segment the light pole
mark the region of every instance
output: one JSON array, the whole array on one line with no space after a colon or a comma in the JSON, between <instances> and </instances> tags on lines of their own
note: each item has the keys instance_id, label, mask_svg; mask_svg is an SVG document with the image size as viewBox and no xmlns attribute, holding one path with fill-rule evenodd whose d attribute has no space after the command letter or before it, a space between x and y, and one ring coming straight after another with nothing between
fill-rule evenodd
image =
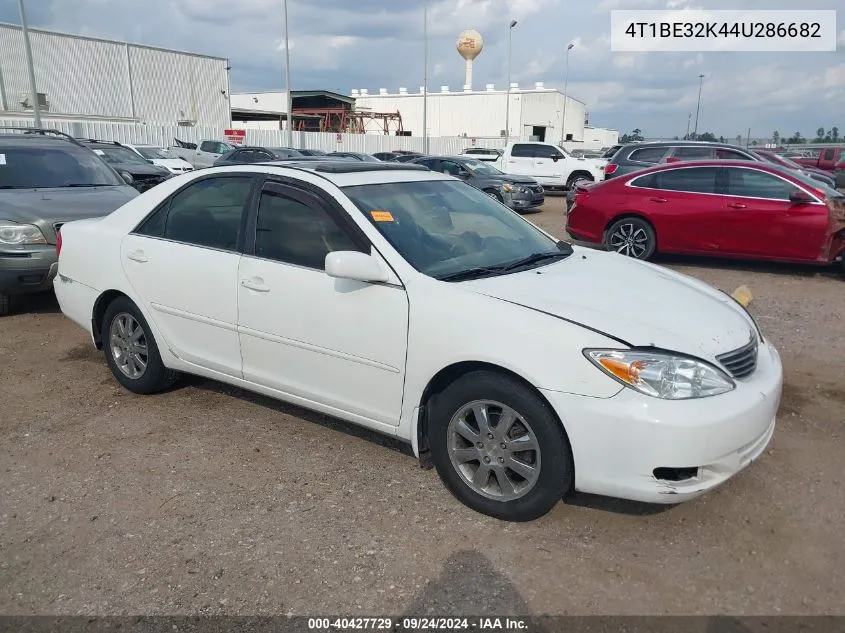
<instances>
[{"instance_id":1,"label":"light pole","mask_svg":"<svg viewBox=\"0 0 845 633\"><path fill-rule=\"evenodd\" d=\"M289 45L288 12L288 1L284 0L285 44L285 74L286 96L286 112L287 124L286 129L287 147L292 147L292 100L290 76Z\"/></svg>"},{"instance_id":2,"label":"light pole","mask_svg":"<svg viewBox=\"0 0 845 633\"><path fill-rule=\"evenodd\" d=\"M19 0L19 8L21 20L22 32L24 41L31 96L33 100L33 109L35 125L36 128L41 128L41 120L34 69L33 59L24 5L24 0Z\"/></svg>"},{"instance_id":3,"label":"light pole","mask_svg":"<svg viewBox=\"0 0 845 633\"><path fill-rule=\"evenodd\" d=\"M569 60L569 53L574 47L574 43L570 43L567 48L565 62L566 69L565 72L564 97L563 113L562 117L561 128L562 133L561 142L566 141L565 128L565 117L568 98L567 94L568 84Z\"/></svg>"},{"instance_id":4,"label":"light pole","mask_svg":"<svg viewBox=\"0 0 845 633\"><path fill-rule=\"evenodd\" d=\"M512 20L509 25L508 36L508 59L507 61L508 73L506 97L505 136L506 144L510 136L509 127L509 111L510 101L511 79L511 68L512 30L517 24L517 20Z\"/></svg>"},{"instance_id":5,"label":"light pole","mask_svg":"<svg viewBox=\"0 0 845 633\"><path fill-rule=\"evenodd\" d=\"M423 136L423 153L427 155L429 152L429 148L427 124L427 81L428 59L427 24L427 12L428 0L423 0L423 5L424 9L423 14L424 55L423 93L423 112L422 116Z\"/></svg>"},{"instance_id":6,"label":"light pole","mask_svg":"<svg viewBox=\"0 0 845 633\"><path fill-rule=\"evenodd\" d=\"M692 115L691 111L688 115L688 122L687 126L686 135L684 136L684 140L689 140L690 129L692 116Z\"/></svg>"},{"instance_id":7,"label":"light pole","mask_svg":"<svg viewBox=\"0 0 845 633\"><path fill-rule=\"evenodd\" d=\"M704 73L699 75L700 82L697 106L696 110L695 123L693 135L696 140L697 138L697 133L699 117L701 94L703 83Z\"/></svg>"}]
</instances>

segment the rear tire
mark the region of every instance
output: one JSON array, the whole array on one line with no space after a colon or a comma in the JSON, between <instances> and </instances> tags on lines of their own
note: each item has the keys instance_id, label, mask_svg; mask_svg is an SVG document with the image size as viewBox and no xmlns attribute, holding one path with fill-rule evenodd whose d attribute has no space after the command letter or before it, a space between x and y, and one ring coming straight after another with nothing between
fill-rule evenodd
<instances>
[{"instance_id":1,"label":"rear tire","mask_svg":"<svg viewBox=\"0 0 845 633\"><path fill-rule=\"evenodd\" d=\"M657 242L654 230L650 223L638 217L625 217L614 222L605 233L604 244L607 250L637 259L646 260L650 259L656 251Z\"/></svg>"},{"instance_id":2,"label":"rear tire","mask_svg":"<svg viewBox=\"0 0 845 633\"><path fill-rule=\"evenodd\" d=\"M590 175L583 173L576 173L571 175L567 181L567 185L566 186L568 190L573 189L578 182L584 181L588 182L592 182L595 180Z\"/></svg>"},{"instance_id":3,"label":"rear tire","mask_svg":"<svg viewBox=\"0 0 845 633\"><path fill-rule=\"evenodd\" d=\"M178 378L178 372L165 367L162 361L150 327L135 304L126 297L118 297L106 308L101 327L103 349L107 363L117 381L126 389L136 394L150 394L162 391L172 386Z\"/></svg>"},{"instance_id":4,"label":"rear tire","mask_svg":"<svg viewBox=\"0 0 845 633\"><path fill-rule=\"evenodd\" d=\"M442 481L457 499L478 512L507 521L530 521L545 515L573 487L574 469L570 446L560 421L546 402L520 381L493 371L481 370L464 375L429 401L429 439L432 460Z\"/></svg>"},{"instance_id":5,"label":"rear tire","mask_svg":"<svg viewBox=\"0 0 845 633\"><path fill-rule=\"evenodd\" d=\"M6 316L10 313L11 305L11 300L10 295L4 293L0 293L0 317Z\"/></svg>"}]
</instances>

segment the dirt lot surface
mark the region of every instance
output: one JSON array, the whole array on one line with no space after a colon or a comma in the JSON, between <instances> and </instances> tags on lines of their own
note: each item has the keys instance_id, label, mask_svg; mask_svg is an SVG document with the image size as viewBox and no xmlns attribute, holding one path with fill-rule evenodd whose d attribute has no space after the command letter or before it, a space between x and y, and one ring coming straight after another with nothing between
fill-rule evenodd
<instances>
[{"instance_id":1,"label":"dirt lot surface","mask_svg":"<svg viewBox=\"0 0 845 633\"><path fill-rule=\"evenodd\" d=\"M60 314L51 295L19 303L14 314L0 323L0 614L395 614L412 612L438 614L778 614L845 613L845 469L845 283L832 272L796 267L674 259L661 262L729 291L747 283L755 294L751 309L784 358L786 383L780 419L771 447L762 459L712 494L684 505L662 508L578 495L531 524L508 524L473 513L449 496L433 470L422 471L406 446L354 427L209 381L188 378L169 394L137 397L121 390L85 334ZM563 237L563 198L552 198L532 220Z\"/></svg>"}]
</instances>

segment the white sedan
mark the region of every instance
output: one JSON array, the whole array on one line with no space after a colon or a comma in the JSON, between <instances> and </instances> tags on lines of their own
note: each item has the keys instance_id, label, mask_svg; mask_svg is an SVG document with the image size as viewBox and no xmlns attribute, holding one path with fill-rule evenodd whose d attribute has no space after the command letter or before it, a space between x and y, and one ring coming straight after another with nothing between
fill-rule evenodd
<instances>
[{"instance_id":1,"label":"white sedan","mask_svg":"<svg viewBox=\"0 0 845 633\"><path fill-rule=\"evenodd\" d=\"M55 289L63 312L91 334L117 379L127 390L148 394L170 388L180 372L201 375L329 414L409 442L416 456L434 463L442 480L457 498L477 511L512 521L537 519L571 490L658 503L673 503L694 498L727 480L763 453L772 436L782 388L782 366L777 352L742 306L718 290L680 274L615 254L577 248L554 238L483 193L451 177L408 164L326 161L216 167L175 177L132 200L105 218L67 223L62 227Z\"/></svg>"}]
</instances>

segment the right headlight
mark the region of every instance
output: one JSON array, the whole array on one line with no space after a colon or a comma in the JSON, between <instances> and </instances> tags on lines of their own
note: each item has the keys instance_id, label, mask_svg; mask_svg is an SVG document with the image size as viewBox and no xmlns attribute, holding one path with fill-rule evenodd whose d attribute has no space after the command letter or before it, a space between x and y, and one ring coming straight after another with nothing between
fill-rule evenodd
<instances>
[{"instance_id":1,"label":"right headlight","mask_svg":"<svg viewBox=\"0 0 845 633\"><path fill-rule=\"evenodd\" d=\"M0 220L0 244L13 245L47 244L47 240L41 231L37 226L29 224L21 224L4 220Z\"/></svg>"},{"instance_id":2,"label":"right headlight","mask_svg":"<svg viewBox=\"0 0 845 633\"><path fill-rule=\"evenodd\" d=\"M728 375L713 365L697 359L665 352L636 350L600 349L585 349L583 353L595 366L612 378L626 386L648 396L669 400L685 400L713 396L732 391L736 385Z\"/></svg>"}]
</instances>

